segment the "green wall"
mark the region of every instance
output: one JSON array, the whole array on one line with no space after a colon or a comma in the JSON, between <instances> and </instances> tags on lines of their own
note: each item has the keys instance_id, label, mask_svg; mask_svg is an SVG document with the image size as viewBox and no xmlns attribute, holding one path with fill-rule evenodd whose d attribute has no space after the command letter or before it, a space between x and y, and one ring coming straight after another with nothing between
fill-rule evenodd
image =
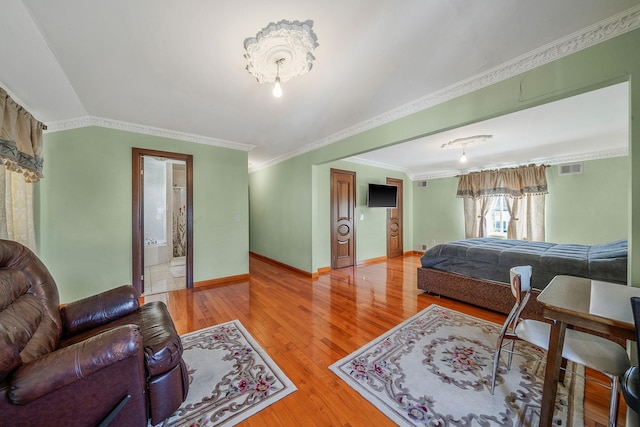
<instances>
[{"instance_id":1,"label":"green wall","mask_svg":"<svg viewBox=\"0 0 640 427\"><path fill-rule=\"evenodd\" d=\"M452 177L428 180L427 187L414 188L414 240L417 245L425 245L429 248L436 244L448 241L464 239L465 235L464 228L463 201L456 197L458 178Z\"/></svg>"},{"instance_id":2,"label":"green wall","mask_svg":"<svg viewBox=\"0 0 640 427\"><path fill-rule=\"evenodd\" d=\"M36 186L36 218L39 254L57 282L63 303L97 293L132 281L132 147L193 154L194 282L248 273L248 194L247 153L240 151L134 133L95 127L44 134L44 178Z\"/></svg>"},{"instance_id":3,"label":"green wall","mask_svg":"<svg viewBox=\"0 0 640 427\"><path fill-rule=\"evenodd\" d=\"M608 242L620 239L627 239L629 231L629 185L630 179L629 156L583 162L583 174L558 176L558 166L553 166L547 170L549 193L546 200L546 230L547 240L556 243L570 243L593 244Z\"/></svg>"},{"instance_id":4,"label":"green wall","mask_svg":"<svg viewBox=\"0 0 640 427\"><path fill-rule=\"evenodd\" d=\"M549 193L546 197L545 222L546 232L546 241L556 243L597 244L628 238L629 174L629 157L618 157L583 162L583 174L558 176L558 166L553 166L547 169L547 177ZM417 244L426 244L430 247L433 241L437 243L464 238L463 201L455 196L458 182L457 177L428 180L428 187L414 189L414 239Z\"/></svg>"},{"instance_id":5,"label":"green wall","mask_svg":"<svg viewBox=\"0 0 640 427\"><path fill-rule=\"evenodd\" d=\"M251 251L306 271L311 271L312 267L311 249L312 217L312 171L310 166L297 157L289 161L278 164L270 168L259 171L250 175L250 231L249 238Z\"/></svg>"},{"instance_id":6,"label":"green wall","mask_svg":"<svg viewBox=\"0 0 640 427\"><path fill-rule=\"evenodd\" d=\"M313 259L314 265L314 271L331 265L331 242L330 235L331 231L330 216L330 172L331 168L352 171L356 173L356 215L355 222L356 244L356 262L364 261L375 258L386 256L386 209L367 207L367 199L368 183L374 183L385 184L387 177L403 180L403 196L404 201L403 212L403 248L405 252L413 249L413 198L412 183L404 173L346 161L336 161L314 167L317 184L316 196L314 213L317 219L317 226L315 230Z\"/></svg>"},{"instance_id":7,"label":"green wall","mask_svg":"<svg viewBox=\"0 0 640 427\"><path fill-rule=\"evenodd\" d=\"M316 246L311 240L323 231L309 228L323 225L312 216L319 214L312 210L319 182L312 182L312 167L375 149L520 110L624 81L630 81L630 133L629 206L630 274L631 282L640 285L640 250L633 251L633 240L640 242L640 150L633 149L640 146L640 120L632 118L640 116L640 57L637 53L640 42L640 30L634 30L492 85L328 145L252 174L250 178L251 206L264 212L270 212L263 202L282 189L260 187L271 194L260 194L261 200L254 198L254 187L261 178L274 174L287 179L291 182L287 187L300 184L307 187L298 191L307 199L306 207L292 201L284 201L285 206L279 206L277 212L285 216L276 220L282 224L299 223L298 216L309 216L306 227L296 230L296 235L305 235L306 244L294 245L292 240L280 240L264 254L275 253L280 260L296 260L290 265L310 272ZM274 219L258 223L251 222L251 245L261 251L271 243L265 239L285 231Z\"/></svg>"}]
</instances>

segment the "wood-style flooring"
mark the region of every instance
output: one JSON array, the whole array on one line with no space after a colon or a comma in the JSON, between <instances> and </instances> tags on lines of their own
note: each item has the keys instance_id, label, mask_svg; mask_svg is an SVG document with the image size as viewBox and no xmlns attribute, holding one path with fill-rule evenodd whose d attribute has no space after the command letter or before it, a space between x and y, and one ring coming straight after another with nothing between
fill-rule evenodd
<instances>
[{"instance_id":1,"label":"wood-style flooring","mask_svg":"<svg viewBox=\"0 0 640 427\"><path fill-rule=\"evenodd\" d=\"M396 425L330 371L328 366L430 305L436 304L498 323L505 321L503 315L452 300L430 296L417 289L416 269L419 265L419 256L409 255L380 262L335 270L314 279L251 256L249 280L206 288L168 292L146 297L146 301L159 300L166 303L180 334L236 319L240 321L297 387L297 391L256 414L244 422L241 426L391 426ZM593 427L607 424L609 390L587 381L585 396L585 426ZM622 401L619 425L624 426L624 405ZM590 376L599 374L589 371Z\"/></svg>"}]
</instances>

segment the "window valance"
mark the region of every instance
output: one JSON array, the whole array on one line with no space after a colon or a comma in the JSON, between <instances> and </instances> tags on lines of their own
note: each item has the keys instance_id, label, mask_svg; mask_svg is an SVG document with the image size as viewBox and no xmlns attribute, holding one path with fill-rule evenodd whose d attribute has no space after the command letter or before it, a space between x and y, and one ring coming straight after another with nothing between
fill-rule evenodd
<instances>
[{"instance_id":1,"label":"window valance","mask_svg":"<svg viewBox=\"0 0 640 427\"><path fill-rule=\"evenodd\" d=\"M4 164L6 168L23 174L27 182L37 182L42 176L43 161L42 156L42 132L46 127L12 99L3 88L0 88L0 163Z\"/></svg>"},{"instance_id":2,"label":"window valance","mask_svg":"<svg viewBox=\"0 0 640 427\"><path fill-rule=\"evenodd\" d=\"M508 168L475 172L459 176L459 180L457 193L457 197L477 199L481 197L490 196L498 196L502 195L516 198L520 198L526 195L533 195L548 194L548 189L545 171L548 166L544 165L537 166L533 164L526 166L521 166L513 168Z\"/></svg>"}]
</instances>

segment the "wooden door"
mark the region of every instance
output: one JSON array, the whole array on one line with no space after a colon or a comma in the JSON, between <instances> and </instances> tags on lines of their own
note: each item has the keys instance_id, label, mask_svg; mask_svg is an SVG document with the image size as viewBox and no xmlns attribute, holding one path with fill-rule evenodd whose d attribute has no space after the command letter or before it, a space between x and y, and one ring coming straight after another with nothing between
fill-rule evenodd
<instances>
[{"instance_id":1,"label":"wooden door","mask_svg":"<svg viewBox=\"0 0 640 427\"><path fill-rule=\"evenodd\" d=\"M336 269L355 265L355 232L354 228L355 218L355 185L356 177L355 172L333 169L331 169L331 269Z\"/></svg>"},{"instance_id":2,"label":"wooden door","mask_svg":"<svg viewBox=\"0 0 640 427\"><path fill-rule=\"evenodd\" d=\"M403 256L403 181L398 179L391 178L387 178L387 185L394 185L398 187L397 208L387 208L387 258Z\"/></svg>"}]
</instances>

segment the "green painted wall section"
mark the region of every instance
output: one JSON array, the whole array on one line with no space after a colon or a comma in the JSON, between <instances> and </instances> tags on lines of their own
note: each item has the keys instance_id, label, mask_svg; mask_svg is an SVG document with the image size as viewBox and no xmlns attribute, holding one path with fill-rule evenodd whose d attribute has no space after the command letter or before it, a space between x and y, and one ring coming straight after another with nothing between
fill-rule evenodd
<instances>
[{"instance_id":1,"label":"green painted wall section","mask_svg":"<svg viewBox=\"0 0 640 427\"><path fill-rule=\"evenodd\" d=\"M558 176L558 166L550 167L547 171L547 178L550 192L546 200L546 230L547 240L557 243L571 243L594 244L629 238L629 185L630 179L629 156L584 162L582 174Z\"/></svg>"},{"instance_id":2,"label":"green painted wall section","mask_svg":"<svg viewBox=\"0 0 640 427\"><path fill-rule=\"evenodd\" d=\"M94 294L132 281L132 147L193 154L194 264L194 282L248 273L248 180L246 152L151 136L95 127L80 129L44 134L44 179L37 184L36 199L36 215L39 255L51 272L59 287L62 301L66 302Z\"/></svg>"},{"instance_id":3,"label":"green painted wall section","mask_svg":"<svg viewBox=\"0 0 640 427\"><path fill-rule=\"evenodd\" d=\"M345 161L338 161L314 167L316 178L316 193L314 215L317 219L317 226L314 237L314 244L313 261L314 271L331 265L331 231L330 174L331 168L356 172L356 209L355 222L356 244L356 262L359 262L386 256L386 216L387 210L383 208L367 208L367 199L368 183L385 184L387 177L403 180L403 194L404 198L403 213L403 248L405 252L414 249L413 242L413 196L412 183L404 173Z\"/></svg>"},{"instance_id":4,"label":"green painted wall section","mask_svg":"<svg viewBox=\"0 0 640 427\"><path fill-rule=\"evenodd\" d=\"M549 192L546 198L545 221L546 233L546 241L557 243L572 243L589 245L608 242L628 238L628 227L629 157L619 157L583 162L583 174L558 176L558 169L555 165L546 170ZM429 247L435 244L464 238L463 201L455 196L458 182L457 177L428 180L428 188L414 188L414 238L416 245L425 244Z\"/></svg>"},{"instance_id":5,"label":"green painted wall section","mask_svg":"<svg viewBox=\"0 0 640 427\"><path fill-rule=\"evenodd\" d=\"M414 240L417 245L425 245L429 248L439 243L455 240L464 239L464 227L463 204L462 199L456 197L458 179L453 177L428 180L428 187L414 188Z\"/></svg>"},{"instance_id":6,"label":"green painted wall section","mask_svg":"<svg viewBox=\"0 0 640 427\"><path fill-rule=\"evenodd\" d=\"M312 168L305 162L296 158L254 173L249 176L250 212L250 250L256 253L308 272L312 271L311 245L312 227Z\"/></svg>"},{"instance_id":7,"label":"green painted wall section","mask_svg":"<svg viewBox=\"0 0 640 427\"><path fill-rule=\"evenodd\" d=\"M310 175L314 166L338 160L364 152L520 110L588 91L623 81L630 81L630 192L628 237L630 241L630 278L632 283L640 285L640 250L634 251L633 240L640 242L640 150L633 149L640 146L640 89L640 57L637 53L640 42L640 30L634 30L510 78L381 126L358 134L302 155L251 175L266 176L270 169L298 171L298 175L292 175L287 178L294 181L306 181L306 192L313 192ZM285 242L278 244L279 259L297 259L301 261L291 265L304 269L310 268L316 246L311 242L301 247ZM252 220L252 247L268 247L269 241L253 241L253 235L260 239L279 234L280 230L253 230L254 224ZM286 224L301 212L305 214L315 214L302 208L288 211L280 221ZM319 235L319 230L301 229L297 232L310 237ZM309 221L309 226L323 227L319 222ZM257 201L252 197L252 207L260 208ZM273 193L280 189L274 188L266 191ZM269 199L269 195L261 195L262 199ZM256 180L252 176L251 185ZM267 224L255 224L259 227ZM419 243L415 235L414 242Z\"/></svg>"}]
</instances>

